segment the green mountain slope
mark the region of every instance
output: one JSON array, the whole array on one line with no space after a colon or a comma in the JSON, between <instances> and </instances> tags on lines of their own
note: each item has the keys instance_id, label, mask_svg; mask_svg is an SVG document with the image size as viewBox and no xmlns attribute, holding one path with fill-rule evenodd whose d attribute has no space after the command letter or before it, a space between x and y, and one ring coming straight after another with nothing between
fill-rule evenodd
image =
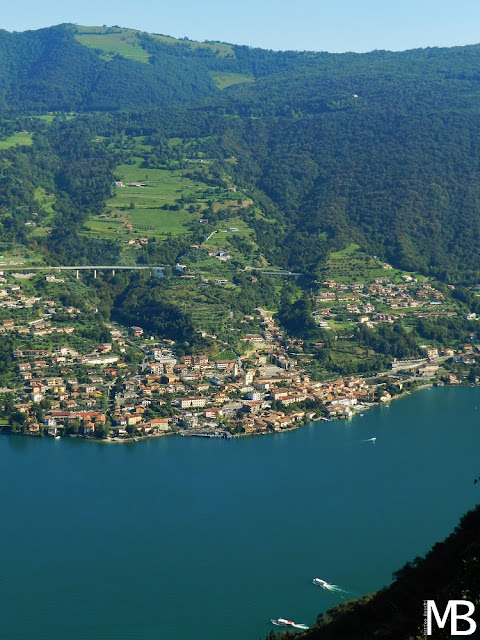
<instances>
[{"instance_id":1,"label":"green mountain slope","mask_svg":"<svg viewBox=\"0 0 480 640\"><path fill-rule=\"evenodd\" d=\"M119 38L112 42L113 34L97 35L98 39L106 39L104 43L90 40L95 35L77 34L74 26L62 25L57 27L18 34L0 33L0 55L3 65L2 80L4 108L36 113L40 111L111 110L193 102L216 91L216 85L200 59L197 65L188 64L179 55L173 55L150 39L151 54L138 33L126 30L131 40L125 43Z\"/></svg>"},{"instance_id":2,"label":"green mountain slope","mask_svg":"<svg viewBox=\"0 0 480 640\"><path fill-rule=\"evenodd\" d=\"M329 252L356 242L368 251L405 269L417 270L453 282L476 283L480 270L480 254L477 249L480 232L480 136L478 130L480 95L480 46L417 50L398 53L379 51L368 54L335 54L308 52L276 52L222 43L200 43L116 27L59 26L26 33L0 32L0 103L6 117L4 139L13 133L7 126L14 116L54 113L93 113L89 125L93 137L100 134L113 167L116 154L130 148L132 137L157 136L138 161L160 169L168 140L180 140L186 155L192 144L215 165L209 179L224 187L235 184L255 203L255 211L245 210L242 215L254 233L254 240L268 262L319 277ZM30 153L35 153L41 138L37 135Z\"/></svg>"}]
</instances>

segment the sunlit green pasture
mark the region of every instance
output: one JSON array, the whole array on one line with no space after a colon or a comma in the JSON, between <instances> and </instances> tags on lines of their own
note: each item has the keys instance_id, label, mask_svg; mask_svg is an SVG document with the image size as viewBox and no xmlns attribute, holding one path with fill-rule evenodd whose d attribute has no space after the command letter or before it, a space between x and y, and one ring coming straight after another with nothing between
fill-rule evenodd
<instances>
[{"instance_id":1,"label":"sunlit green pasture","mask_svg":"<svg viewBox=\"0 0 480 640\"><path fill-rule=\"evenodd\" d=\"M163 35L151 34L145 34L136 30L117 27L76 26L75 31L75 38L83 45L101 52L101 57L107 60L118 54L126 58L141 62L148 63L150 56L142 47L139 35L147 35L154 41L164 45L185 47L191 50L207 49L219 57L236 57L232 45L214 42L199 42L179 39Z\"/></svg>"},{"instance_id":2,"label":"sunlit green pasture","mask_svg":"<svg viewBox=\"0 0 480 640\"><path fill-rule=\"evenodd\" d=\"M175 211L165 211L157 209L137 209L130 212L130 216L133 227L133 229L143 232L148 236L153 235L161 235L170 234L177 235L187 231L186 225L192 220L192 215L183 210Z\"/></svg>"},{"instance_id":3,"label":"sunlit green pasture","mask_svg":"<svg viewBox=\"0 0 480 640\"><path fill-rule=\"evenodd\" d=\"M126 240L130 238L142 236L149 237L164 236L168 234L176 235L188 231L186 226L191 219L191 215L184 210L174 211L166 211L159 209L137 209L132 211L115 213L107 217L92 217L83 225L90 235L99 238L118 240Z\"/></svg>"},{"instance_id":4,"label":"sunlit green pasture","mask_svg":"<svg viewBox=\"0 0 480 640\"><path fill-rule=\"evenodd\" d=\"M126 186L115 187L113 196L107 203L107 210L101 216L92 216L85 224L85 228L91 236L113 239L125 239L141 236L150 237L171 234L176 235L188 231L187 225L199 216L192 214L185 209L181 200L182 196L187 197L200 198L207 185L196 183L183 175L181 170L147 169L141 167L142 158L136 158L135 165L125 164L118 166L114 176ZM146 186L127 186L132 183L146 184Z\"/></svg>"},{"instance_id":5,"label":"sunlit green pasture","mask_svg":"<svg viewBox=\"0 0 480 640\"><path fill-rule=\"evenodd\" d=\"M153 34L149 34L151 38L160 43L173 46L176 45L181 45L189 48L193 50L200 49L207 49L211 51L219 57L236 57L232 45L215 42L199 42L174 38L169 36Z\"/></svg>"},{"instance_id":6,"label":"sunlit green pasture","mask_svg":"<svg viewBox=\"0 0 480 640\"><path fill-rule=\"evenodd\" d=\"M126 187L116 187L114 197L109 200L108 208L119 208L128 207L132 201L137 206L153 208L166 204L173 205L183 196L200 195L207 186L198 184L183 175L181 170L155 169L148 169L140 167L142 159L138 157L135 165L123 164L116 168L115 175ZM134 182L147 184L145 187L130 187L126 185Z\"/></svg>"},{"instance_id":7,"label":"sunlit green pasture","mask_svg":"<svg viewBox=\"0 0 480 640\"><path fill-rule=\"evenodd\" d=\"M245 221L238 217L234 217L228 220L223 220L218 223L218 231L203 245L206 249L223 247L229 243L230 238L237 236L248 239L252 236L252 230L250 229ZM238 231L229 231L229 229L234 229L238 229Z\"/></svg>"},{"instance_id":8,"label":"sunlit green pasture","mask_svg":"<svg viewBox=\"0 0 480 640\"><path fill-rule=\"evenodd\" d=\"M220 90L227 88L227 87L243 83L252 82L256 81L254 77L249 75L239 73L223 72L219 72L211 71L210 74L215 83Z\"/></svg>"},{"instance_id":9,"label":"sunlit green pasture","mask_svg":"<svg viewBox=\"0 0 480 640\"><path fill-rule=\"evenodd\" d=\"M142 47L139 38L139 32L129 29L120 29L116 30L107 28L97 27L79 27L76 28L76 40L85 46L102 52L101 57L105 59L110 60L115 55L120 55L126 58L140 62L148 63L150 55Z\"/></svg>"},{"instance_id":10,"label":"sunlit green pasture","mask_svg":"<svg viewBox=\"0 0 480 640\"><path fill-rule=\"evenodd\" d=\"M400 282L402 275L412 275L420 281L424 279L421 275L408 272L389 267L379 259L366 253L357 245L353 243L342 250L332 253L327 262L327 266L324 274L325 278L331 279L341 282L360 282L367 283L376 278L387 278L395 282Z\"/></svg>"},{"instance_id":11,"label":"sunlit green pasture","mask_svg":"<svg viewBox=\"0 0 480 640\"><path fill-rule=\"evenodd\" d=\"M33 144L32 134L24 132L16 132L11 136L3 140L0 140L0 150L8 149L12 147L19 146L29 146Z\"/></svg>"}]
</instances>

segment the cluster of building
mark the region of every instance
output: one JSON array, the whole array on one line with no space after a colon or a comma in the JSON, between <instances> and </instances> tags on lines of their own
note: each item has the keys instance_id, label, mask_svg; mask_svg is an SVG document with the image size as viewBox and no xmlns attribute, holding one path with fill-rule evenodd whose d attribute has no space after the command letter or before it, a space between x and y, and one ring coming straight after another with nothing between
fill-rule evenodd
<instances>
[{"instance_id":1,"label":"cluster of building","mask_svg":"<svg viewBox=\"0 0 480 640\"><path fill-rule=\"evenodd\" d=\"M0 271L0 309L26 309L31 308L41 300L41 298L37 296L32 296L26 295L18 284L12 284L8 285L6 284L7 280L2 276Z\"/></svg>"},{"instance_id":2,"label":"cluster of building","mask_svg":"<svg viewBox=\"0 0 480 640\"><path fill-rule=\"evenodd\" d=\"M73 307L63 308L53 301L25 295L15 283L0 290L0 308L25 309L35 306L40 317L22 323L11 317L0 322L0 332L24 338L29 347L16 349L13 355L17 360L18 382L14 387L15 407L24 417L27 431L32 434L44 433L57 437L64 435L125 439L177 433L194 436L227 437L237 434L261 433L294 428L306 420L350 417L375 402L388 402L392 396L385 388L387 383L401 390L406 380L431 379L438 375L440 360L450 358L464 364L475 363L478 355L468 343L460 352L425 346L425 356L414 360L396 360L385 378L367 380L354 376L321 382L310 379L306 368L309 358L303 353L303 340L287 339L268 310L258 308L252 316L246 315L243 321L248 328L238 339L246 345L245 354L223 359L206 354L183 355L172 340L148 341L141 326L123 327L107 324L111 339L85 354L69 345L35 349L52 333L73 334L79 310ZM407 276L405 282L393 283L387 278L378 278L369 285L359 283L345 284L327 280L317 297L319 322L328 323L331 308L342 303L358 322L380 322L391 322L396 315L384 310L443 305L443 294L427 282L419 283ZM60 310L73 320L71 325L55 323L54 316ZM138 365L125 357L128 345L140 354Z\"/></svg>"},{"instance_id":3,"label":"cluster of building","mask_svg":"<svg viewBox=\"0 0 480 640\"><path fill-rule=\"evenodd\" d=\"M404 275L401 282L394 282L387 277L380 277L373 280L370 284L358 283L345 283L332 280L326 280L316 298L317 308L315 315L318 323L324 328L330 328L328 321L335 316L335 312L340 306L350 315L351 319L359 323L373 324L378 323L392 323L398 318L407 314L420 317L456 316L457 312L445 309L444 302L444 294L426 280L420 283L412 276Z\"/></svg>"},{"instance_id":4,"label":"cluster of building","mask_svg":"<svg viewBox=\"0 0 480 640\"><path fill-rule=\"evenodd\" d=\"M0 271L0 310L10 310L13 314L19 311L32 310L32 314L24 313L21 318L7 317L0 321L0 334L12 334L23 337L37 338L54 334L72 334L75 330L74 326L52 324L52 318L57 311L59 305L52 300L44 300L39 296L30 295L22 290L21 286L17 284L7 284L8 281ZM69 317L74 318L78 314L79 310L73 307L61 308ZM26 319L30 315L35 318L30 320Z\"/></svg>"},{"instance_id":5,"label":"cluster of building","mask_svg":"<svg viewBox=\"0 0 480 640\"><path fill-rule=\"evenodd\" d=\"M376 391L360 378L341 379L322 383L311 380L302 365L291 353L292 349L301 349L301 341L286 340L268 312L260 308L256 310L260 333L244 334L241 339L251 347L248 355L226 360L212 359L206 354L175 356L174 345L161 345L149 350L143 364L144 370L133 375L125 381L115 398L114 422L121 436L128 433L127 428L135 425L135 431L147 434L159 429L189 435L226 436L230 434L259 433L293 428L303 421L321 418L349 416L374 400ZM164 417L161 424L144 420L148 409L163 409ZM253 316L246 316L247 323L253 320Z\"/></svg>"}]
</instances>

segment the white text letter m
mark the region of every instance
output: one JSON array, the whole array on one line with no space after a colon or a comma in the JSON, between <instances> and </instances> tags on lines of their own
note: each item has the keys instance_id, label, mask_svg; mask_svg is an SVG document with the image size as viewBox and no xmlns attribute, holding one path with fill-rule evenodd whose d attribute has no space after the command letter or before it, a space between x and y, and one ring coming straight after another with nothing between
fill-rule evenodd
<instances>
[{"instance_id":1,"label":"white text letter m","mask_svg":"<svg viewBox=\"0 0 480 640\"><path fill-rule=\"evenodd\" d=\"M451 613L451 634L459 636L470 635L475 632L477 625L469 616L474 612L475 608L474 604L469 601L459 600L453 600L449 601L443 617L441 618L434 600L427 600L427 635L432 635L432 613L439 628L444 628L447 622L448 617ZM469 629L464 631L457 630L457 621L460 619L468 621L469 625ZM467 606L468 612L460 616L457 612L458 606Z\"/></svg>"}]
</instances>

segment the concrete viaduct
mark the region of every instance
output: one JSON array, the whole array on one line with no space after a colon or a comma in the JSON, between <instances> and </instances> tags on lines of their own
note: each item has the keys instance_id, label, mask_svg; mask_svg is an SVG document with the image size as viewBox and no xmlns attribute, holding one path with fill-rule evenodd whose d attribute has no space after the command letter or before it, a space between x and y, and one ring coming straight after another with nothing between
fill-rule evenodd
<instances>
[{"instance_id":1,"label":"concrete viaduct","mask_svg":"<svg viewBox=\"0 0 480 640\"><path fill-rule=\"evenodd\" d=\"M31 272L38 271L76 271L76 277L78 280L80 271L93 270L95 279L98 271L112 271L113 275L119 270L152 270L161 269L166 265L158 265L140 266L134 265L130 266L120 265L90 265L86 266L82 265L74 266L41 266L33 267L10 265L0 265L0 270L7 271L27 271Z\"/></svg>"}]
</instances>

